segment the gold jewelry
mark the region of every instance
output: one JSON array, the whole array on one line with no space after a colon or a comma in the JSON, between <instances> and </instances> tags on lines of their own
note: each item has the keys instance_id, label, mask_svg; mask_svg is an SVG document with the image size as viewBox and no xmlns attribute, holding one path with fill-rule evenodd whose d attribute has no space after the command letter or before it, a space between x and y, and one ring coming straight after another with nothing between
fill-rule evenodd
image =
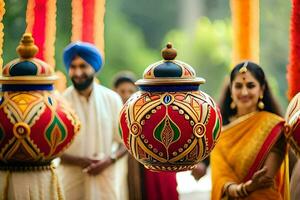
<instances>
[{"instance_id":1,"label":"gold jewelry","mask_svg":"<svg viewBox=\"0 0 300 200\"><path fill-rule=\"evenodd\" d=\"M243 198L244 198L248 196L249 194L246 189L245 186L245 184L243 183L240 184L235 186L237 187L234 188L233 194L231 195L237 195L232 197Z\"/></svg>"},{"instance_id":2,"label":"gold jewelry","mask_svg":"<svg viewBox=\"0 0 300 200\"><path fill-rule=\"evenodd\" d=\"M238 184L237 184L233 182L229 182L224 185L224 193L225 193L227 197L240 198L244 198L248 196L249 194L249 193L246 188L246 185L244 183Z\"/></svg>"},{"instance_id":3,"label":"gold jewelry","mask_svg":"<svg viewBox=\"0 0 300 200\"><path fill-rule=\"evenodd\" d=\"M232 101L230 104L230 107L233 111L236 107L236 104Z\"/></svg>"},{"instance_id":4,"label":"gold jewelry","mask_svg":"<svg viewBox=\"0 0 300 200\"><path fill-rule=\"evenodd\" d=\"M226 196L230 197L228 196L232 196L232 194L230 194L229 189L230 186L235 185L237 184L233 182L227 182L226 184L225 182L224 188L224 192L226 195Z\"/></svg>"},{"instance_id":5,"label":"gold jewelry","mask_svg":"<svg viewBox=\"0 0 300 200\"><path fill-rule=\"evenodd\" d=\"M258 104L258 108L261 110L263 110L265 106L262 100L263 99L263 95L262 94L259 98Z\"/></svg>"},{"instance_id":6,"label":"gold jewelry","mask_svg":"<svg viewBox=\"0 0 300 200\"><path fill-rule=\"evenodd\" d=\"M242 185L240 184L236 186L236 192L238 196L239 197L243 197L242 189Z\"/></svg>"},{"instance_id":7,"label":"gold jewelry","mask_svg":"<svg viewBox=\"0 0 300 200\"><path fill-rule=\"evenodd\" d=\"M248 62L247 60L239 70L239 73L246 73L247 72L247 68Z\"/></svg>"},{"instance_id":8,"label":"gold jewelry","mask_svg":"<svg viewBox=\"0 0 300 200\"><path fill-rule=\"evenodd\" d=\"M242 188L241 188L243 193L244 193L245 196L248 196L249 194L249 192L248 192L245 184L242 184Z\"/></svg>"},{"instance_id":9,"label":"gold jewelry","mask_svg":"<svg viewBox=\"0 0 300 200\"><path fill-rule=\"evenodd\" d=\"M248 196L248 192L246 191L245 184L242 183L238 185L236 189L237 191L237 195L238 193L239 197L243 198L247 196Z\"/></svg>"}]
</instances>

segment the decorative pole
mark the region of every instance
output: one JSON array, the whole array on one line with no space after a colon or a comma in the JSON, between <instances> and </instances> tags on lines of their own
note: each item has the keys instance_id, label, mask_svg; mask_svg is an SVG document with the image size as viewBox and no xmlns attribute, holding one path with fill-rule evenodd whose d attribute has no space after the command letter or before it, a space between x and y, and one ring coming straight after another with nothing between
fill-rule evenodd
<instances>
[{"instance_id":1,"label":"decorative pole","mask_svg":"<svg viewBox=\"0 0 300 200\"><path fill-rule=\"evenodd\" d=\"M28 0L27 7L26 17L26 21L27 25L26 32L32 33L32 35L35 39L35 44L39 47L39 51L36 57L48 63L53 67L55 67L55 61L54 57L55 55L55 51L56 27L56 0Z\"/></svg>"},{"instance_id":2,"label":"decorative pole","mask_svg":"<svg viewBox=\"0 0 300 200\"><path fill-rule=\"evenodd\" d=\"M290 25L290 48L289 63L287 67L288 92L288 98L290 99L300 91L299 79L300 77L300 24L300 0L292 0L292 7Z\"/></svg>"},{"instance_id":3,"label":"decorative pole","mask_svg":"<svg viewBox=\"0 0 300 200\"><path fill-rule=\"evenodd\" d=\"M72 35L71 40L72 42L77 41L82 41L92 43L101 51L102 55L104 55L104 26L105 4L105 0L72 0Z\"/></svg>"},{"instance_id":4,"label":"decorative pole","mask_svg":"<svg viewBox=\"0 0 300 200\"><path fill-rule=\"evenodd\" d=\"M300 107L300 88L299 84L300 72L300 60L299 62L300 54L300 39L299 35L300 31L300 0L292 0L292 6L290 26L290 48L289 63L287 67L288 92L288 97L290 101L285 115L286 122L286 126L285 133L287 140L294 151L300 158L300 111L299 113Z\"/></svg>"},{"instance_id":5,"label":"decorative pole","mask_svg":"<svg viewBox=\"0 0 300 200\"><path fill-rule=\"evenodd\" d=\"M259 0L231 0L231 7L233 30L233 57L232 64L234 65L244 60L250 60L254 62L259 63Z\"/></svg>"}]
</instances>

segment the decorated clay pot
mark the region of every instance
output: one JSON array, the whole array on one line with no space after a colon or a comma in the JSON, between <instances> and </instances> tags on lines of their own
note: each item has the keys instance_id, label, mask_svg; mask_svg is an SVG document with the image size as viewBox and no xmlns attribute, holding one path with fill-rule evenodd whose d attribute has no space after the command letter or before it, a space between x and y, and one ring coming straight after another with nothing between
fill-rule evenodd
<instances>
[{"instance_id":1,"label":"decorated clay pot","mask_svg":"<svg viewBox=\"0 0 300 200\"><path fill-rule=\"evenodd\" d=\"M137 160L147 168L152 170L173 171L180 171L192 169L198 163L207 157L214 147L220 134L221 126L221 116L218 108L214 101L210 96L199 90L199 85L205 82L204 78L196 78L194 69L187 64L175 59L177 53L170 43L166 47L162 52L163 60L149 66L144 73L144 78L136 82L140 89L140 91L136 93L127 101L122 110L120 116L120 131L125 145L128 150L133 156Z\"/></svg>"},{"instance_id":2,"label":"decorated clay pot","mask_svg":"<svg viewBox=\"0 0 300 200\"><path fill-rule=\"evenodd\" d=\"M296 154L300 157L300 93L298 93L290 102L286 112L285 118L286 122L285 129L285 135L287 139L288 142Z\"/></svg>"},{"instance_id":3,"label":"decorated clay pot","mask_svg":"<svg viewBox=\"0 0 300 200\"><path fill-rule=\"evenodd\" d=\"M2 85L0 100L0 167L11 166L27 166L49 164L51 160L59 155L69 146L79 129L79 121L74 113L59 96L53 92L53 84L56 79L53 68L46 63L34 57L39 49L33 44L33 39L30 34L25 34L17 50L21 58L13 60L4 66L0 82Z\"/></svg>"}]
</instances>

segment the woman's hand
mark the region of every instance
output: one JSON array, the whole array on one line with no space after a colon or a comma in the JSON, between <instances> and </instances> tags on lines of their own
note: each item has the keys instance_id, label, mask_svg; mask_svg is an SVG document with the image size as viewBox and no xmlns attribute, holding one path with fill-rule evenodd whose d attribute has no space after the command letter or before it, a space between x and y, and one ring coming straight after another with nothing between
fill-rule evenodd
<instances>
[{"instance_id":1,"label":"woman's hand","mask_svg":"<svg viewBox=\"0 0 300 200\"><path fill-rule=\"evenodd\" d=\"M274 179L271 177L266 176L267 172L268 171L266 167L263 167L263 168L254 173L254 174L251 180L247 181L245 184L246 189L248 192L252 192L256 190L270 187L274 185Z\"/></svg>"}]
</instances>

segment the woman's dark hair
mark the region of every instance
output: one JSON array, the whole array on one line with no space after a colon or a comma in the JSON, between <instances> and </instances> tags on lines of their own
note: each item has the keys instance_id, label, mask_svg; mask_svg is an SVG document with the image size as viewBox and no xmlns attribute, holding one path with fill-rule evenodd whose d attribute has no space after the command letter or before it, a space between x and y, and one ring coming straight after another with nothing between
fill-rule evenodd
<instances>
[{"instance_id":1,"label":"woman's dark hair","mask_svg":"<svg viewBox=\"0 0 300 200\"><path fill-rule=\"evenodd\" d=\"M134 84L135 82L134 74L133 76L132 73L128 72L121 72L123 73L119 73L115 78L113 84L114 88L116 88L123 83L130 83Z\"/></svg>"},{"instance_id":2,"label":"woman's dark hair","mask_svg":"<svg viewBox=\"0 0 300 200\"><path fill-rule=\"evenodd\" d=\"M259 82L260 86L264 88L263 98L262 100L264 104L265 105L263 110L279 115L281 115L280 109L278 104L274 98L271 92L267 81L264 73L261 67L253 62L245 61L245 62L240 63L233 68L230 75L230 82L226 84L226 85L223 91L224 91L220 101L220 107L223 121L223 125L229 124L229 118L235 115L237 111L237 109L232 109L231 110L230 105L232 101L231 95L231 91L232 83L238 73L240 73L239 70L244 66L246 62L248 62L247 67L246 65L247 71L248 71L253 75L255 79Z\"/></svg>"}]
</instances>

